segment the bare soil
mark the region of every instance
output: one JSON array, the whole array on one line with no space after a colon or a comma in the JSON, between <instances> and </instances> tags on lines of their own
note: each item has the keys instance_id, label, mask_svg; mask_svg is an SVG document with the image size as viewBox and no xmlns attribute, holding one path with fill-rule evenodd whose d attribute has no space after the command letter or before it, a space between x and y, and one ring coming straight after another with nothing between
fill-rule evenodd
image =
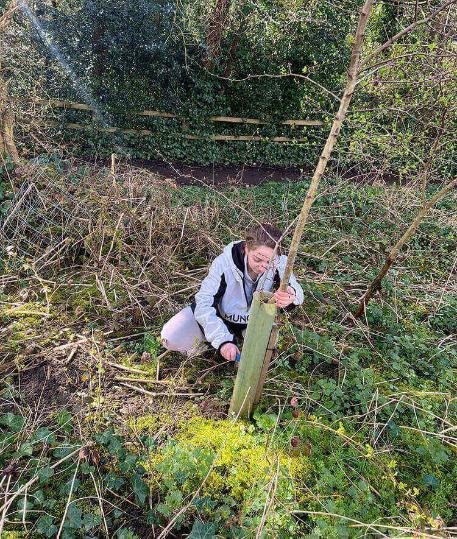
<instances>
[{"instance_id":1,"label":"bare soil","mask_svg":"<svg viewBox=\"0 0 457 539\"><path fill-rule=\"evenodd\" d=\"M133 159L128 161L123 161L118 164L121 171L123 164L145 169L156 174L165 180L170 178L178 185L241 186L255 186L270 182L295 182L311 177L314 169L308 168L269 166L261 165L257 166L229 165L191 165L180 163L168 163L164 161ZM337 172L346 180L361 183L370 183L377 182L389 184L398 183L399 179L396 175L386 173L382 171L366 171L359 169L349 169ZM109 167L111 162L107 159L95 161L99 165ZM94 163L94 158L89 158L85 161Z\"/></svg>"}]
</instances>

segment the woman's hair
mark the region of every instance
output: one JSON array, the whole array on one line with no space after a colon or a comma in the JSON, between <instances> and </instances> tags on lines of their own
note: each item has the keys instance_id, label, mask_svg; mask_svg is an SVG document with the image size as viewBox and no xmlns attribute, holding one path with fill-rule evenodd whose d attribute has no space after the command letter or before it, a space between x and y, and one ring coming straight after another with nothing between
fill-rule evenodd
<instances>
[{"instance_id":1,"label":"woman's hair","mask_svg":"<svg viewBox=\"0 0 457 539\"><path fill-rule=\"evenodd\" d=\"M261 246L266 246L274 249L279 241L283 233L276 227L270 223L260 223L262 224L249 228L245 235L245 240L246 244L249 249L254 249ZM281 255L281 245L278 243L277 253Z\"/></svg>"}]
</instances>

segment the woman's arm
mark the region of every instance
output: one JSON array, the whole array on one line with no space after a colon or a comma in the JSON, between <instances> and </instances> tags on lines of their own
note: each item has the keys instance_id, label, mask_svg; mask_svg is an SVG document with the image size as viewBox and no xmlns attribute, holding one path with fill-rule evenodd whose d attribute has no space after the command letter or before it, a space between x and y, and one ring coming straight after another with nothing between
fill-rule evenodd
<instances>
[{"instance_id":1,"label":"woman's arm","mask_svg":"<svg viewBox=\"0 0 457 539\"><path fill-rule=\"evenodd\" d=\"M294 274L292 272L289 282L289 286L293 289L295 293L295 297L293 301L293 305L299 305L303 303L304 299L304 295L303 290L301 286L297 280Z\"/></svg>"},{"instance_id":2,"label":"woman's arm","mask_svg":"<svg viewBox=\"0 0 457 539\"><path fill-rule=\"evenodd\" d=\"M275 299L280 300L281 306L286 308L287 310L292 309L296 306L302 304L304 300L304 294L301 286L293 273L292 273L289 280L287 291L282 293L278 291L274 292ZM279 289L279 282L283 277L287 261L287 257L283 255L280 258L275 280L276 285ZM290 298L286 297L289 295L291 296Z\"/></svg>"}]
</instances>

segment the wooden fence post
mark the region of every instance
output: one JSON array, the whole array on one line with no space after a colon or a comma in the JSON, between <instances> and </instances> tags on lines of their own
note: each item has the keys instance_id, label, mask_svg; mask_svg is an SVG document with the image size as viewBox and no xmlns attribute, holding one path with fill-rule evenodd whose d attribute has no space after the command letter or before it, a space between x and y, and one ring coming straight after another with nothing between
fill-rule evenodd
<instances>
[{"instance_id":1,"label":"wooden fence post","mask_svg":"<svg viewBox=\"0 0 457 539\"><path fill-rule=\"evenodd\" d=\"M230 415L243 418L251 415L259 387L259 382L263 373L263 368L265 357L270 339L272 326L276 315L276 305L268 302L272 294L270 294L255 291L251 307L250 318L245 337L236 379L229 410Z\"/></svg>"},{"instance_id":2,"label":"wooden fence post","mask_svg":"<svg viewBox=\"0 0 457 539\"><path fill-rule=\"evenodd\" d=\"M269 340L263 363L259 378L258 384L255 395L254 400L254 405L257 405L260 401L263 389L266 379L267 372L276 346L279 333L279 327L277 323L274 323L271 331Z\"/></svg>"}]
</instances>

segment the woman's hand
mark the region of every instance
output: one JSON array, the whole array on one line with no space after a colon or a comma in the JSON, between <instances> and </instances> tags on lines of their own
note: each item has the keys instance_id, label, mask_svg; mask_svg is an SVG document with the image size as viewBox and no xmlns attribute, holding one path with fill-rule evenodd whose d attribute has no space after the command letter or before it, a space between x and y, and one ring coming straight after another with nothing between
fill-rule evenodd
<instances>
[{"instance_id":1,"label":"woman's hand","mask_svg":"<svg viewBox=\"0 0 457 539\"><path fill-rule=\"evenodd\" d=\"M295 292L293 288L289 286L286 292L280 292L279 290L274 293L273 296L275 300L276 306L282 308L286 307L293 303L295 299Z\"/></svg>"},{"instance_id":2,"label":"woman's hand","mask_svg":"<svg viewBox=\"0 0 457 539\"><path fill-rule=\"evenodd\" d=\"M240 353L240 352L236 345L232 343L226 343L220 348L220 353L226 360L231 361L235 361L236 357L236 355Z\"/></svg>"}]
</instances>

